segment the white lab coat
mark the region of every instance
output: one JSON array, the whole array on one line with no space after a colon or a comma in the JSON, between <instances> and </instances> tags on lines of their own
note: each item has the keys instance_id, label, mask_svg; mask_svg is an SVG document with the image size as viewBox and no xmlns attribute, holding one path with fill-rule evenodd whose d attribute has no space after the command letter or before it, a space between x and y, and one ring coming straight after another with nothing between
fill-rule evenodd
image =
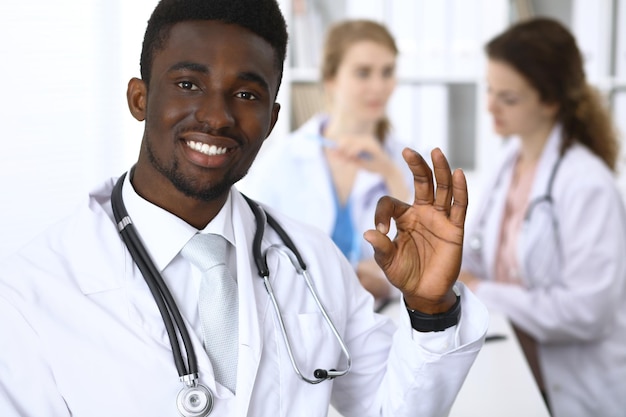
<instances>
[{"instance_id":1,"label":"white lab coat","mask_svg":"<svg viewBox=\"0 0 626 417\"><path fill-rule=\"evenodd\" d=\"M285 137L273 139L256 159L249 174L238 184L238 188L245 194L254 199L270 206L293 218L319 228L330 236L334 228L337 212L332 178L325 155L320 133L322 124L327 120L327 115L319 114L309 120L297 130ZM353 262L373 257L371 245L361 237L364 232L374 227L374 213L378 200L389 192L381 175L364 170L360 170L357 175L351 195L351 215L355 225L356 232L361 242L358 259L352 259ZM388 155L403 171L407 187L411 190L413 177L401 154L404 145L390 135L386 138L383 146Z\"/></svg>"},{"instance_id":2,"label":"white lab coat","mask_svg":"<svg viewBox=\"0 0 626 417\"><path fill-rule=\"evenodd\" d=\"M112 180L91 194L87 205L0 266L0 416L21 417L177 416L176 396L181 387L167 336L153 297L119 237L112 219L109 197L113 184ZM486 309L461 285L463 315L457 330L459 346L439 355L428 351L416 342L407 317L398 332L387 318L372 313L372 297L360 287L350 265L325 235L307 226L278 217L307 261L321 299L351 352L353 361L351 373L332 382L310 385L300 380L291 367L269 298L253 264L250 243L236 246L237 272L240 309L237 396L233 396L214 381L212 367L195 332L190 332L199 362L201 381L217 394L213 416L326 416L330 402L347 416L378 416L380 407L387 416L441 416L447 413L482 343L487 321ZM305 286L289 264L273 255L269 260L270 270L277 271L272 281L299 364L309 376L318 367L343 369L344 359ZM254 217L239 193L233 189L233 226L236 242L251 242L255 229ZM271 229L264 234L263 248L279 240Z\"/></svg>"},{"instance_id":3,"label":"white lab coat","mask_svg":"<svg viewBox=\"0 0 626 417\"><path fill-rule=\"evenodd\" d=\"M554 215L550 215L550 205L545 202L536 206L523 226L518 241L517 258L526 287L494 283L495 259L506 195L511 179L514 162L521 146L515 137L506 146L502 160L484 191L485 195L474 219L467 228L464 252L463 268L486 280L477 289L476 294L489 308L503 312L518 326L538 340L540 366L555 417L601 416L606 417L626 416L626 289L626 219L621 198L614 184L614 178L604 164L586 148L577 144L566 152L556 174L552 191ZM556 126L539 161L529 201L537 200L546 194L550 175L559 156L561 128ZM480 253L470 247L482 234L482 248ZM558 222L558 233L553 233L552 219Z\"/></svg>"}]
</instances>

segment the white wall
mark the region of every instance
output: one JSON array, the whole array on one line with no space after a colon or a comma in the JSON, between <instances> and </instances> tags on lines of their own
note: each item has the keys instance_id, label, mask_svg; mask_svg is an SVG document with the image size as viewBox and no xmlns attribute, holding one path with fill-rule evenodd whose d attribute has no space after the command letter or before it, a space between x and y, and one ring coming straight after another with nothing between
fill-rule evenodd
<instances>
[{"instance_id":1,"label":"white wall","mask_svg":"<svg viewBox=\"0 0 626 417\"><path fill-rule=\"evenodd\" d=\"M127 169L134 160L141 137L142 124L131 118L125 99L126 84L131 77L139 75L139 56L145 24L157 0L55 0L0 2L0 125L2 126L0 156L0 256L4 256L26 242L42 229L70 211L92 186L108 176L117 175Z\"/></svg>"},{"instance_id":2,"label":"white wall","mask_svg":"<svg viewBox=\"0 0 626 417\"><path fill-rule=\"evenodd\" d=\"M128 112L125 96L127 81L134 76L139 76L139 58L143 34L147 20L158 0L30 0L0 2L0 155L0 258L25 243L42 229L69 212L85 196L87 191L106 177L118 175L130 167L136 158L143 128ZM476 129L476 164L480 167L492 158L494 138L485 114L482 94L485 87L480 82L476 91L478 95ZM502 29L505 23L504 0L474 0L482 7L486 7L491 17L481 21L482 32L487 33ZM289 84L294 74L287 68L279 97L283 109L273 135L283 135L289 131ZM622 85L626 86L625 31L622 27L619 31L617 66ZM616 99L616 116L622 132L626 132L625 122L626 94L622 91ZM348 0L349 4L358 4L361 12L377 9L371 5L387 3L382 0ZM285 14L290 15L290 0L279 0ZM626 14L626 0L615 0L619 3L620 17ZM626 174L620 178L622 189L626 191ZM479 184L477 171L469 183ZM596 3L590 0L578 0L584 3ZM558 2L567 5L574 0ZM601 4L606 5L609 0L602 0Z\"/></svg>"}]
</instances>

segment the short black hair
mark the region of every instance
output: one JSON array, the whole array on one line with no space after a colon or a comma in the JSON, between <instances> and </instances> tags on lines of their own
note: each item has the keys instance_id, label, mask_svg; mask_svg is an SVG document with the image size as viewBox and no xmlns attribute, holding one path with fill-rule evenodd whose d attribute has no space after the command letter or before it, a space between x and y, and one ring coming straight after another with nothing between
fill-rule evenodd
<instances>
[{"instance_id":1,"label":"short black hair","mask_svg":"<svg viewBox=\"0 0 626 417\"><path fill-rule=\"evenodd\" d=\"M276 67L279 71L278 86L281 81L288 39L286 23L276 0L161 0L154 10L148 22L143 42L140 63L140 73L144 82L149 85L152 66L155 53L164 48L172 26L180 22L196 20L213 20L238 25L249 30L264 39L271 45L275 52Z\"/></svg>"}]
</instances>

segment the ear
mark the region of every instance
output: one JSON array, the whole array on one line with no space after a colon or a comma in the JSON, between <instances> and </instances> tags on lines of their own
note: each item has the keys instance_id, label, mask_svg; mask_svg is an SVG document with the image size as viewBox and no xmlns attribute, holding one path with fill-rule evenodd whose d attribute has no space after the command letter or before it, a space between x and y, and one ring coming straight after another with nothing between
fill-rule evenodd
<instances>
[{"instance_id":1,"label":"ear","mask_svg":"<svg viewBox=\"0 0 626 417\"><path fill-rule=\"evenodd\" d=\"M271 117L270 126L267 133L266 138L270 135L278 119L279 114L280 110L281 107L279 103L274 103L273 106Z\"/></svg>"},{"instance_id":2,"label":"ear","mask_svg":"<svg viewBox=\"0 0 626 417\"><path fill-rule=\"evenodd\" d=\"M143 80L137 78L133 78L128 82L127 95L127 100L130 111L134 118L140 121L145 120L146 113L147 91L147 86Z\"/></svg>"}]
</instances>

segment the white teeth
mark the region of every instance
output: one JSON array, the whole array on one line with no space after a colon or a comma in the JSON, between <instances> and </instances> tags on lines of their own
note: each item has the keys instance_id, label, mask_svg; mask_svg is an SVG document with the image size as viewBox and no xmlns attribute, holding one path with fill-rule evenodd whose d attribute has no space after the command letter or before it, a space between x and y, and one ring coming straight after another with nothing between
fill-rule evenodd
<instances>
[{"instance_id":1,"label":"white teeth","mask_svg":"<svg viewBox=\"0 0 626 417\"><path fill-rule=\"evenodd\" d=\"M219 147L213 145L209 145L204 143L192 141L187 141L186 143L190 148L194 150L210 156L217 155L221 155L227 153L227 148Z\"/></svg>"}]
</instances>

